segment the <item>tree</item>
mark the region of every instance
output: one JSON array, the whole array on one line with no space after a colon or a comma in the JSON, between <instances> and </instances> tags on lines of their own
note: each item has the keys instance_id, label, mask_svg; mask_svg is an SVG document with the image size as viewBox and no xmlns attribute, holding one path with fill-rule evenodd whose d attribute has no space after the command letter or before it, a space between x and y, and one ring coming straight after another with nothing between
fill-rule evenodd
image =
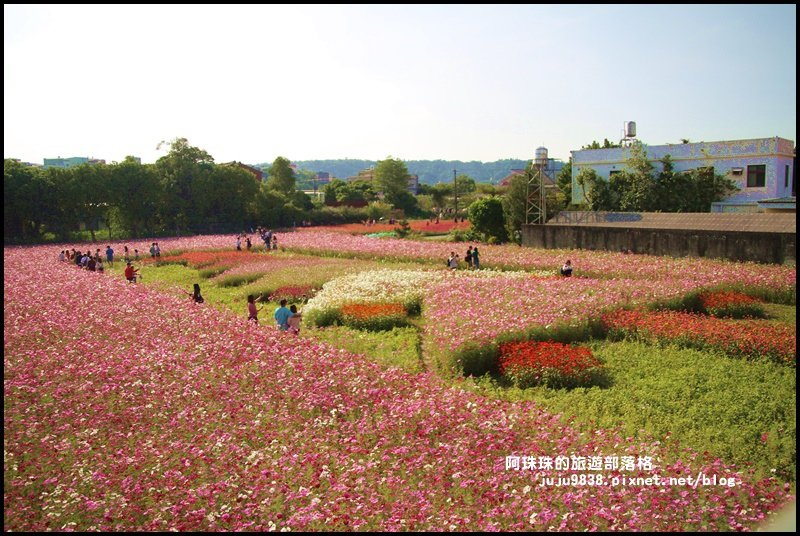
<instances>
[{"instance_id":1,"label":"tree","mask_svg":"<svg viewBox=\"0 0 800 536\"><path fill-rule=\"evenodd\" d=\"M132 157L128 155L123 162L110 166L109 182L110 198L111 203L115 206L122 226L131 232L133 237L153 234L158 224L156 220L157 207L162 203L163 193L157 172L154 165L142 165Z\"/></svg>"},{"instance_id":2,"label":"tree","mask_svg":"<svg viewBox=\"0 0 800 536\"><path fill-rule=\"evenodd\" d=\"M561 209L572 203L572 158L570 155L569 162L560 169L556 177L556 184L563 195L565 200Z\"/></svg>"},{"instance_id":3,"label":"tree","mask_svg":"<svg viewBox=\"0 0 800 536\"><path fill-rule=\"evenodd\" d=\"M455 181L457 190L459 197L473 192L476 190L476 183L474 179L464 174L462 174L457 176Z\"/></svg>"},{"instance_id":4,"label":"tree","mask_svg":"<svg viewBox=\"0 0 800 536\"><path fill-rule=\"evenodd\" d=\"M453 190L451 185L446 183L438 183L430 188L430 193L433 204L440 210L446 206L446 201L448 196L452 195Z\"/></svg>"},{"instance_id":5,"label":"tree","mask_svg":"<svg viewBox=\"0 0 800 536\"><path fill-rule=\"evenodd\" d=\"M611 142L607 139L606 138L601 146L596 140L586 146L582 146L581 150L594 149L599 149L618 148L622 146Z\"/></svg>"},{"instance_id":6,"label":"tree","mask_svg":"<svg viewBox=\"0 0 800 536\"><path fill-rule=\"evenodd\" d=\"M399 159L388 158L378 162L374 171L375 180L378 190L384 192L384 198L390 203L401 209L396 202L400 200L403 193L408 193L408 180L409 174L406 165Z\"/></svg>"},{"instance_id":7,"label":"tree","mask_svg":"<svg viewBox=\"0 0 800 536\"><path fill-rule=\"evenodd\" d=\"M626 162L624 170L611 178L612 188L620 193L618 210L637 212L654 210L658 203L655 194L655 182L653 176L654 166L649 162L644 146L641 142L637 141L630 146L630 154Z\"/></svg>"},{"instance_id":8,"label":"tree","mask_svg":"<svg viewBox=\"0 0 800 536\"><path fill-rule=\"evenodd\" d=\"M585 167L580 170L576 176L576 183L583 189L586 202L590 210L596 211L603 210L615 210L618 205L617 195L611 188L608 182L598 176L594 169Z\"/></svg>"},{"instance_id":9,"label":"tree","mask_svg":"<svg viewBox=\"0 0 800 536\"><path fill-rule=\"evenodd\" d=\"M193 184L192 195L194 210L192 217L192 225L194 229L204 232L236 231L246 228L246 223L253 221L251 206L259 189L260 185L250 173L238 167L227 165L215 165L210 173L202 175Z\"/></svg>"},{"instance_id":10,"label":"tree","mask_svg":"<svg viewBox=\"0 0 800 536\"><path fill-rule=\"evenodd\" d=\"M521 228L526 219L528 187L528 181L530 170L530 164L529 162L525 174L513 176L502 200L504 211L504 217L508 237L509 236L519 243Z\"/></svg>"},{"instance_id":11,"label":"tree","mask_svg":"<svg viewBox=\"0 0 800 536\"><path fill-rule=\"evenodd\" d=\"M276 158L271 167L269 177L267 181L267 186L276 191L288 195L295 191L295 173L290 164L289 160L280 156Z\"/></svg>"},{"instance_id":12,"label":"tree","mask_svg":"<svg viewBox=\"0 0 800 536\"><path fill-rule=\"evenodd\" d=\"M503 206L502 200L497 197L488 197L476 201L471 204L468 209L468 217L472 227L477 233L483 233L486 239L494 238L494 240L501 242L505 242L508 238L505 222Z\"/></svg>"},{"instance_id":13,"label":"tree","mask_svg":"<svg viewBox=\"0 0 800 536\"><path fill-rule=\"evenodd\" d=\"M83 164L69 170L71 172L75 197L75 204L72 209L78 211L81 220L90 231L92 242L96 241L95 233L99 228L101 221L107 221L106 215L110 207L109 171L105 164Z\"/></svg>"},{"instance_id":14,"label":"tree","mask_svg":"<svg viewBox=\"0 0 800 536\"><path fill-rule=\"evenodd\" d=\"M42 224L48 218L48 214L53 215L59 211L58 200L52 187L52 183L41 169L25 165L16 160L10 159L4 159L4 239L8 241L25 241L41 238ZM70 199L64 199L63 203L69 203Z\"/></svg>"},{"instance_id":15,"label":"tree","mask_svg":"<svg viewBox=\"0 0 800 536\"><path fill-rule=\"evenodd\" d=\"M174 225L178 234L184 228L188 226L193 208L191 199L192 183L202 175L210 173L215 160L204 150L191 146L186 138L178 138L169 143L163 142L158 146L165 144L171 146L168 154L158 159L156 165L162 184L164 192L164 201L160 208L163 221L168 226Z\"/></svg>"},{"instance_id":16,"label":"tree","mask_svg":"<svg viewBox=\"0 0 800 536\"><path fill-rule=\"evenodd\" d=\"M340 179L334 179L323 188L324 199L325 205L350 204L360 204L364 202L371 202L377 199L377 195L372 185L366 181L360 181L346 182Z\"/></svg>"}]
</instances>

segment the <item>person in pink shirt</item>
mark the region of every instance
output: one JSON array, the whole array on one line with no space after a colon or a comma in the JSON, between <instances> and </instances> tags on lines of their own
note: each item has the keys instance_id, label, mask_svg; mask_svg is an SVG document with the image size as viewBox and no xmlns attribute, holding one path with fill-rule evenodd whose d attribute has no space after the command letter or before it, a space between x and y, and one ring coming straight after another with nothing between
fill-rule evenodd
<instances>
[{"instance_id":1,"label":"person in pink shirt","mask_svg":"<svg viewBox=\"0 0 800 536\"><path fill-rule=\"evenodd\" d=\"M256 300L253 294L247 296L248 308L248 315L249 313L248 321L252 320L258 325L258 312L264 307L257 307L255 301L260 301L262 296L261 295L258 300Z\"/></svg>"}]
</instances>

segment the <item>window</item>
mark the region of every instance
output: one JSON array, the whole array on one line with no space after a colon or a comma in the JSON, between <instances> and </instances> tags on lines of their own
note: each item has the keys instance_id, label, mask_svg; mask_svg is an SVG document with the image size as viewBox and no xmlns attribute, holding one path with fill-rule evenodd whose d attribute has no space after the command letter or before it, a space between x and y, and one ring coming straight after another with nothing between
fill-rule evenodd
<instances>
[{"instance_id":1,"label":"window","mask_svg":"<svg viewBox=\"0 0 800 536\"><path fill-rule=\"evenodd\" d=\"M790 167L791 166L787 165L785 167L785 188L788 189L789 185Z\"/></svg>"},{"instance_id":2,"label":"window","mask_svg":"<svg viewBox=\"0 0 800 536\"><path fill-rule=\"evenodd\" d=\"M764 187L766 184L766 165L751 165L747 166L747 187Z\"/></svg>"}]
</instances>

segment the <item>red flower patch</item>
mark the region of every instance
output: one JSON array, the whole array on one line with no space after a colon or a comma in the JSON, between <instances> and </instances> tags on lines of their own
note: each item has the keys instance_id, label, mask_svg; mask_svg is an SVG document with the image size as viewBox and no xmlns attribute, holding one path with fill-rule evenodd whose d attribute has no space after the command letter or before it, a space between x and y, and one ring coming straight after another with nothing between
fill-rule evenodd
<instances>
[{"instance_id":1,"label":"red flower patch","mask_svg":"<svg viewBox=\"0 0 800 536\"><path fill-rule=\"evenodd\" d=\"M299 286L285 286L277 288L269 295L268 300L271 301L278 301L285 299L289 302L306 302L315 294L315 289L310 285L301 285Z\"/></svg>"},{"instance_id":2,"label":"red flower patch","mask_svg":"<svg viewBox=\"0 0 800 536\"><path fill-rule=\"evenodd\" d=\"M397 303L361 304L347 304L342 307L341 311L344 324L358 329L373 330L386 330L396 326L402 326L407 324L406 308L401 304Z\"/></svg>"},{"instance_id":3,"label":"red flower patch","mask_svg":"<svg viewBox=\"0 0 800 536\"><path fill-rule=\"evenodd\" d=\"M633 338L652 343L674 343L683 346L703 349L707 347L720 349L732 356L750 359L765 357L775 362L796 365L796 332L791 326L766 324L756 321L730 321L696 314L668 311L621 310L603 315L602 322L611 338Z\"/></svg>"},{"instance_id":4,"label":"red flower patch","mask_svg":"<svg viewBox=\"0 0 800 536\"><path fill-rule=\"evenodd\" d=\"M518 386L522 388L540 385L556 388L566 387L587 386L594 384L603 372L603 365L587 347L578 347L555 342L525 341L501 344L499 363L500 372Z\"/></svg>"},{"instance_id":5,"label":"red flower patch","mask_svg":"<svg viewBox=\"0 0 800 536\"><path fill-rule=\"evenodd\" d=\"M703 310L709 315L717 317L730 317L735 318L760 317L764 317L764 311L761 305L761 301L757 299L739 292L731 291L716 291L712 292L703 292L699 297Z\"/></svg>"}]
</instances>

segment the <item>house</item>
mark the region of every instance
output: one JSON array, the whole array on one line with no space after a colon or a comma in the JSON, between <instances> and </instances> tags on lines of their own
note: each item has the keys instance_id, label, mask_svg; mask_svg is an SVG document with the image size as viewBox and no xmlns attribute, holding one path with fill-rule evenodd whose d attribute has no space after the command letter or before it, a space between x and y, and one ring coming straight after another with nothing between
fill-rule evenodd
<instances>
[{"instance_id":1,"label":"house","mask_svg":"<svg viewBox=\"0 0 800 536\"><path fill-rule=\"evenodd\" d=\"M220 165L229 166L234 166L244 170L253 175L256 179L258 183L262 183L264 174L262 170L242 163L237 161L233 161L226 163Z\"/></svg>"},{"instance_id":2,"label":"house","mask_svg":"<svg viewBox=\"0 0 800 536\"><path fill-rule=\"evenodd\" d=\"M787 197L791 199L791 204L795 204L794 153L794 142L784 138L774 137L742 140L673 144L645 146L648 159L655 167L655 174L662 170L660 160L669 154L676 172L687 171L692 169L712 167L715 172L731 179L740 190L718 204L714 203L710 210L716 212L758 211L760 202L781 199L780 208L785 209ZM587 149L572 151L572 204L582 204L586 202L584 188L577 183L576 177L583 168L591 168L604 180L623 170L630 155L629 147L601 149Z\"/></svg>"}]
</instances>

